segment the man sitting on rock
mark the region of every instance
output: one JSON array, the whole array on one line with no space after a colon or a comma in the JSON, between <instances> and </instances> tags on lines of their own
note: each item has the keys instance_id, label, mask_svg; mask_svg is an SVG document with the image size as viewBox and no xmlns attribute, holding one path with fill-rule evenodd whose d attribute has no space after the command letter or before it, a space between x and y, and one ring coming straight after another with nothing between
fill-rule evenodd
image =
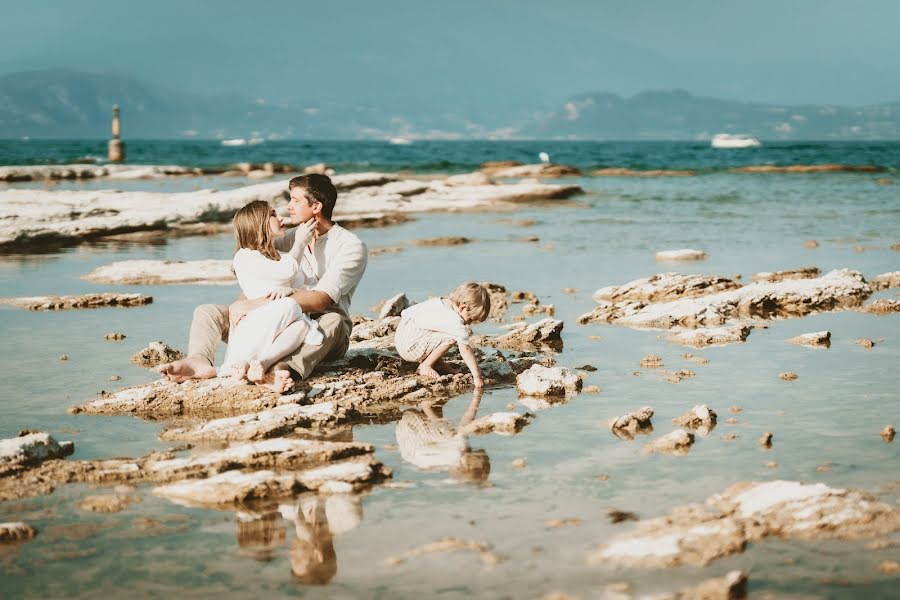
<instances>
[{"instance_id":1,"label":"man sitting on rock","mask_svg":"<svg viewBox=\"0 0 900 600\"><path fill-rule=\"evenodd\" d=\"M366 246L357 236L332 221L332 214L337 198L337 192L328 175L312 174L293 178L289 183L290 201L288 208L292 228L275 244L278 251L287 251L293 244L298 228L316 228L313 240L307 247L300 262L304 276L315 283L306 289L295 289L292 297L304 312L316 319L324 335L324 341L320 346L304 344L286 362L273 368L261 383L276 393L284 393L294 386L293 373L305 380L322 360L342 357L348 348L352 326L349 311L352 296L366 269L368 255ZM170 381L180 382L192 379L215 378L214 355L219 340L227 342L229 327L237 324L247 313L263 305L268 299L247 300L242 297L229 306L204 304L195 309L191 326L188 357L161 365L156 369ZM283 371L288 368L292 372L285 376Z\"/></svg>"}]
</instances>

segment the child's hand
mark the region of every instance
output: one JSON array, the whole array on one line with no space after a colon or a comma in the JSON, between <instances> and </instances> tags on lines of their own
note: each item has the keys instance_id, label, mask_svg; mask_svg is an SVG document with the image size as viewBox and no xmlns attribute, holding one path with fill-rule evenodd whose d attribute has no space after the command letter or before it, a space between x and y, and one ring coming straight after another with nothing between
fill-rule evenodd
<instances>
[{"instance_id":1,"label":"child's hand","mask_svg":"<svg viewBox=\"0 0 900 600\"><path fill-rule=\"evenodd\" d=\"M288 296L292 294L292 290L289 288L279 288L271 291L266 295L266 299L271 300L277 300Z\"/></svg>"}]
</instances>

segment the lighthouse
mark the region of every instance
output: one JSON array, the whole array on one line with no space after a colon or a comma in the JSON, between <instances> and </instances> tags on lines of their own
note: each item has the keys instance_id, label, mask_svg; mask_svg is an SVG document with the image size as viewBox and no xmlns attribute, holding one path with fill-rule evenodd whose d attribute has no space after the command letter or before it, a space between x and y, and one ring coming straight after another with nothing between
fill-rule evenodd
<instances>
[{"instance_id":1,"label":"lighthouse","mask_svg":"<svg viewBox=\"0 0 900 600\"><path fill-rule=\"evenodd\" d=\"M117 163L123 161L125 157L125 148L124 143L120 138L120 110L118 105L113 105L112 132L112 137L108 142L108 161Z\"/></svg>"}]
</instances>

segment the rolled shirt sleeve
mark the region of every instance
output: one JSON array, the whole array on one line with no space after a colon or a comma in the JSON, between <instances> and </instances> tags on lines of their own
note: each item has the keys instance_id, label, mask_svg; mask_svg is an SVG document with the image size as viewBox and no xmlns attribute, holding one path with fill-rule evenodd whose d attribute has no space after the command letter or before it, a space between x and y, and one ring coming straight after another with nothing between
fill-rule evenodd
<instances>
[{"instance_id":1,"label":"rolled shirt sleeve","mask_svg":"<svg viewBox=\"0 0 900 600\"><path fill-rule=\"evenodd\" d=\"M359 283L367 267L368 254L365 244L354 236L353 240L345 240L335 256L330 260L327 268L317 283L313 286L312 290L324 292L336 303L340 303L341 298L351 294Z\"/></svg>"}]
</instances>

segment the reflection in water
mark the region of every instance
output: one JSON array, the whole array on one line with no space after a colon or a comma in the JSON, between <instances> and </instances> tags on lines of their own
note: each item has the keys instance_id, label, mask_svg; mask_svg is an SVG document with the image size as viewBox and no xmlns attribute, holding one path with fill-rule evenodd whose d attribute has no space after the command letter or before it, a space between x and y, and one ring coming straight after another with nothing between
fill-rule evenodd
<instances>
[{"instance_id":1,"label":"reflection in water","mask_svg":"<svg viewBox=\"0 0 900 600\"><path fill-rule=\"evenodd\" d=\"M458 481L478 483L485 482L490 475L490 458L484 449L473 450L469 447L468 436L458 432L474 420L482 398L482 392L477 390L473 394L472 400L461 418L456 429L442 414L442 408L423 402L418 410L414 409L405 411L396 428L396 437L401 456L407 462L421 469L430 470L447 470L450 476Z\"/></svg>"},{"instance_id":2,"label":"reflection in water","mask_svg":"<svg viewBox=\"0 0 900 600\"><path fill-rule=\"evenodd\" d=\"M361 496L354 494L319 495L311 492L300 496L295 503L282 505L278 509L255 513L241 511L236 514L237 539L241 554L260 561L268 561L274 558L279 547L285 542L286 534L285 520L293 523L295 536L289 543L288 554L293 578L300 583L312 585L327 585L337 573L337 560L332 537L347 532L359 525L363 517Z\"/></svg>"}]
</instances>

